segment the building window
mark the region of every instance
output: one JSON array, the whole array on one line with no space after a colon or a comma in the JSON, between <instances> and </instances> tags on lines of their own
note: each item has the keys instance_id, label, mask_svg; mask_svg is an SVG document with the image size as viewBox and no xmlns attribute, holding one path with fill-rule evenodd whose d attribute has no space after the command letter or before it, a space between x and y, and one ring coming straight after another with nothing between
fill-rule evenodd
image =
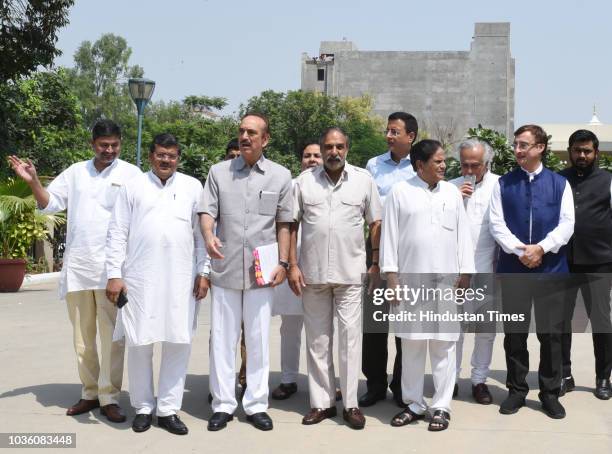
<instances>
[{"instance_id":1,"label":"building window","mask_svg":"<svg viewBox=\"0 0 612 454\"><path fill-rule=\"evenodd\" d=\"M325 69L321 68L317 70L317 80L320 81L324 81L325 79Z\"/></svg>"}]
</instances>

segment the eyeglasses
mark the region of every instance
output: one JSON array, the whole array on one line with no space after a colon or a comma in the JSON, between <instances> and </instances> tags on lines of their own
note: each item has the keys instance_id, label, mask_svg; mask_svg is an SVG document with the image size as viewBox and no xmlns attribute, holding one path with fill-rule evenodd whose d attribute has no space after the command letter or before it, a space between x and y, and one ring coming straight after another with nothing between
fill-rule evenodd
<instances>
[{"instance_id":1,"label":"eyeglasses","mask_svg":"<svg viewBox=\"0 0 612 454\"><path fill-rule=\"evenodd\" d=\"M161 161L164 160L175 161L179 158L179 154L175 155L171 154L154 152L153 155L156 159Z\"/></svg>"},{"instance_id":2,"label":"eyeglasses","mask_svg":"<svg viewBox=\"0 0 612 454\"><path fill-rule=\"evenodd\" d=\"M401 131L396 129L387 129L382 131L385 136L389 135L392 137L396 137L400 135L401 133Z\"/></svg>"},{"instance_id":3,"label":"eyeglasses","mask_svg":"<svg viewBox=\"0 0 612 454\"><path fill-rule=\"evenodd\" d=\"M517 149L517 148L522 151L526 151L533 147L534 146L539 144L535 143L531 144L527 142L522 142L518 141L520 142L513 142L511 145L513 149Z\"/></svg>"}]
</instances>

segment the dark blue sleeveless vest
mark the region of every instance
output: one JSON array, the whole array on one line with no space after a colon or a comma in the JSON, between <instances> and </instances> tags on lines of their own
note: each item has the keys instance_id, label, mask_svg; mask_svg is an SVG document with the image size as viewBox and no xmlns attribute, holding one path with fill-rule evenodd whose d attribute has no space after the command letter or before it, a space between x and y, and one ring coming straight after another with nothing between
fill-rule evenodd
<instances>
[{"instance_id":1,"label":"dark blue sleeveless vest","mask_svg":"<svg viewBox=\"0 0 612 454\"><path fill-rule=\"evenodd\" d=\"M559 223L562 196L566 185L565 178L545 168L529 183L529 176L520 168L518 168L500 178L499 183L505 223L511 232L524 244L536 244L545 238ZM544 255L540 266L531 270L523 265L515 254L506 254L501 248L496 272L503 273L561 273L568 272L568 268L565 245L556 253L549 252ZM532 213L532 220L531 239L529 234L530 220L530 213Z\"/></svg>"}]
</instances>

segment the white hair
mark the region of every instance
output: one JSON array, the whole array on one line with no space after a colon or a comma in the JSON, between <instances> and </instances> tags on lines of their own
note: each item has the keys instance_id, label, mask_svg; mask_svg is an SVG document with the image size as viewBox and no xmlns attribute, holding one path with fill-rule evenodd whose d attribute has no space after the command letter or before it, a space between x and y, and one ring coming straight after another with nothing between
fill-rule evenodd
<instances>
[{"instance_id":1,"label":"white hair","mask_svg":"<svg viewBox=\"0 0 612 454\"><path fill-rule=\"evenodd\" d=\"M476 138L472 138L461 142L457 149L457 157L460 161L460 153L462 149L472 149L479 146L482 146L484 153L483 157L484 163L490 171L491 162L493 158L493 150L489 143L485 141Z\"/></svg>"}]
</instances>

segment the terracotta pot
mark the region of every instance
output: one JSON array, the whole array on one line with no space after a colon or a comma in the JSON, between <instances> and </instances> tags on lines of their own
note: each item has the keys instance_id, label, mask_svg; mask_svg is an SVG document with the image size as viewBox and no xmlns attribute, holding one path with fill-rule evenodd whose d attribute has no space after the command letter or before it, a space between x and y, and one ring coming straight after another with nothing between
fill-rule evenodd
<instances>
[{"instance_id":1,"label":"terracotta pot","mask_svg":"<svg viewBox=\"0 0 612 454\"><path fill-rule=\"evenodd\" d=\"M17 292L21 286L25 277L27 260L23 259L0 259L0 292Z\"/></svg>"}]
</instances>

